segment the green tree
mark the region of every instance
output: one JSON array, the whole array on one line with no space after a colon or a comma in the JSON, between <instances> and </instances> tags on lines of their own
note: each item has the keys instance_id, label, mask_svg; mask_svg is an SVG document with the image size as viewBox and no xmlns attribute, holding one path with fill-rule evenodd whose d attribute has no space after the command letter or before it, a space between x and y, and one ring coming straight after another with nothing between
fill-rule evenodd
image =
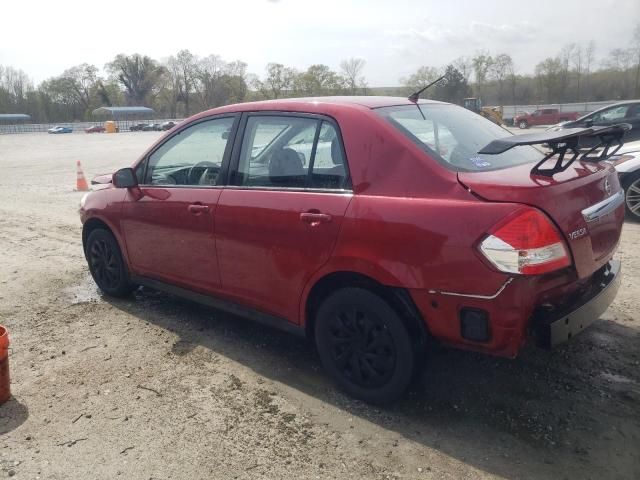
<instances>
[{"instance_id":1,"label":"green tree","mask_svg":"<svg viewBox=\"0 0 640 480\"><path fill-rule=\"evenodd\" d=\"M434 98L439 100L457 104L462 104L464 99L469 96L470 92L469 86L463 74L452 65L448 65L445 70L445 80L435 85L434 94Z\"/></svg>"},{"instance_id":2,"label":"green tree","mask_svg":"<svg viewBox=\"0 0 640 480\"><path fill-rule=\"evenodd\" d=\"M161 85L162 78L166 71L158 62L148 57L136 53L132 55L119 54L110 62L106 64L106 68L117 80L124 88L127 102L131 105L142 105L149 104Z\"/></svg>"},{"instance_id":3,"label":"green tree","mask_svg":"<svg viewBox=\"0 0 640 480\"><path fill-rule=\"evenodd\" d=\"M536 78L540 89L541 97L544 101L549 103L559 101L562 90L562 85L563 65L561 60L557 57L554 58L550 57L536 65L535 70Z\"/></svg>"},{"instance_id":4,"label":"green tree","mask_svg":"<svg viewBox=\"0 0 640 480\"><path fill-rule=\"evenodd\" d=\"M408 77L400 79L400 81L405 88L406 86L405 94L408 95L424 87L437 79L441 75L436 68L429 66L422 66L414 73ZM422 95L422 98L432 98L433 94L433 89L425 91Z\"/></svg>"},{"instance_id":5,"label":"green tree","mask_svg":"<svg viewBox=\"0 0 640 480\"><path fill-rule=\"evenodd\" d=\"M493 59L489 53L485 51L481 51L476 53L474 57L471 60L472 67L474 72L477 96L481 98L483 93L482 90L486 82L489 72L493 63Z\"/></svg>"}]
</instances>

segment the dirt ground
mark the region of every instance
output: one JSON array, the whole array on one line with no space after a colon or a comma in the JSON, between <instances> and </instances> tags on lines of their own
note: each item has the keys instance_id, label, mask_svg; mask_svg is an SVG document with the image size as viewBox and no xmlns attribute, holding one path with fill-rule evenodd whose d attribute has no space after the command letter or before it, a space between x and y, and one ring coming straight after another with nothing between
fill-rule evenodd
<instances>
[{"instance_id":1,"label":"dirt ground","mask_svg":"<svg viewBox=\"0 0 640 480\"><path fill-rule=\"evenodd\" d=\"M441 348L431 350L423 373L405 399L390 408L372 408L336 391L323 372L311 344L241 319L145 289L120 302L100 296L91 280L82 253L77 208L82 193L74 192L76 160L81 160L88 177L130 164L159 134L147 133L0 136L0 322L10 328L13 399L0 407L0 478L35 479L223 479L283 478L449 479L470 478L639 479L640 467L640 224L627 220L618 254L623 263L623 284L614 305L592 327L566 345L551 352L529 348L515 361Z\"/></svg>"}]
</instances>

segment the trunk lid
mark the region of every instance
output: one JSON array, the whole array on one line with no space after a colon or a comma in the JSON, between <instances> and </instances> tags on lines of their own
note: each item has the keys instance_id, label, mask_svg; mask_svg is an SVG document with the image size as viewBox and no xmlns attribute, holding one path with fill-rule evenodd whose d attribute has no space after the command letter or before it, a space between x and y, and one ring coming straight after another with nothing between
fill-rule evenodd
<instances>
[{"instance_id":1,"label":"trunk lid","mask_svg":"<svg viewBox=\"0 0 640 480\"><path fill-rule=\"evenodd\" d=\"M618 243L624 218L624 207L621 201L621 188L614 168L606 163L575 162L566 171L558 173L551 177L530 174L532 164L525 164L491 171L469 172L458 172L458 180L463 186L487 201L520 203L538 208L547 214L560 230L572 254L576 270L581 279L589 276L608 261L614 253Z\"/></svg>"}]
</instances>

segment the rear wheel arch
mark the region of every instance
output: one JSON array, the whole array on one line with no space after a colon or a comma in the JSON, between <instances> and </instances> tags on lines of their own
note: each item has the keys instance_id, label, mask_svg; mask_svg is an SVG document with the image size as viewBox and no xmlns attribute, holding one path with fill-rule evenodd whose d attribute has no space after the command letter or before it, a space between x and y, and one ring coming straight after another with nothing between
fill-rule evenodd
<instances>
[{"instance_id":1,"label":"rear wheel arch","mask_svg":"<svg viewBox=\"0 0 640 480\"><path fill-rule=\"evenodd\" d=\"M304 325L306 336L311 339L314 334L316 313L323 301L334 292L343 288L357 287L365 289L377 295L387 302L400 316L415 343L417 349L422 351L428 336L428 329L426 324L409 293L406 289L384 285L373 278L358 272L346 271L336 271L325 275L316 281L306 297L304 312Z\"/></svg>"}]
</instances>

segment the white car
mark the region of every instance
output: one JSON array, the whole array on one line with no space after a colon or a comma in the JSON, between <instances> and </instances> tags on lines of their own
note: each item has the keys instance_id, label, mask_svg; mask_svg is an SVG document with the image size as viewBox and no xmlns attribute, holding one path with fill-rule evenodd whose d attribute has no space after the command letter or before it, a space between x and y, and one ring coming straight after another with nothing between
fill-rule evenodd
<instances>
[{"instance_id":1,"label":"white car","mask_svg":"<svg viewBox=\"0 0 640 480\"><path fill-rule=\"evenodd\" d=\"M625 192L625 202L626 210L630 216L637 220L640 220L640 139L629 143L625 143L621 149L612 157L608 161L613 164L617 172L622 186Z\"/></svg>"},{"instance_id":2,"label":"white car","mask_svg":"<svg viewBox=\"0 0 640 480\"><path fill-rule=\"evenodd\" d=\"M69 127L60 126L56 126L51 128L50 128L46 131L50 134L55 134L72 133L73 129Z\"/></svg>"}]
</instances>

